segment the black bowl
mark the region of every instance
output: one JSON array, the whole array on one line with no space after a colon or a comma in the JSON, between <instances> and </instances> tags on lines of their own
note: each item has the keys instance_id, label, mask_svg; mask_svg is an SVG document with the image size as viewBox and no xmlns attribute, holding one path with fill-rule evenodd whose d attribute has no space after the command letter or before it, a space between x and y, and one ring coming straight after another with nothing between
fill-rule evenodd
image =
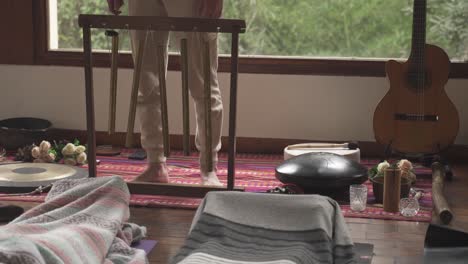
<instances>
[{"instance_id":1,"label":"black bowl","mask_svg":"<svg viewBox=\"0 0 468 264\"><path fill-rule=\"evenodd\" d=\"M51 122L47 120L38 118L23 117L21 118L12 118L0 120L0 146L1 146L8 150L16 150L17 148L32 144L33 143L39 144L45 138L47 130L52 126Z\"/></svg>"},{"instance_id":2,"label":"black bowl","mask_svg":"<svg viewBox=\"0 0 468 264\"><path fill-rule=\"evenodd\" d=\"M276 178L283 183L288 184L293 184L301 187L307 193L316 193L329 196L335 193L343 193L349 190L349 186L353 184L361 184L367 180L367 168L357 162L333 153L317 152L319 153L307 153L292 158L285 161L276 167Z\"/></svg>"}]
</instances>

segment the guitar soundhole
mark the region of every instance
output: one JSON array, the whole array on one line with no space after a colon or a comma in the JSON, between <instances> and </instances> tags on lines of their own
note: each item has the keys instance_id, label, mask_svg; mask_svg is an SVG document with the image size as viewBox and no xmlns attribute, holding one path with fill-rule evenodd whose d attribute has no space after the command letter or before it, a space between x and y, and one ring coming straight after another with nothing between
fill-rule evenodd
<instances>
[{"instance_id":1,"label":"guitar soundhole","mask_svg":"<svg viewBox=\"0 0 468 264\"><path fill-rule=\"evenodd\" d=\"M431 86L431 79L430 74L427 70L423 72L425 73L419 73L416 71L409 71L407 74L407 80L411 90L414 92L419 93L423 92Z\"/></svg>"}]
</instances>

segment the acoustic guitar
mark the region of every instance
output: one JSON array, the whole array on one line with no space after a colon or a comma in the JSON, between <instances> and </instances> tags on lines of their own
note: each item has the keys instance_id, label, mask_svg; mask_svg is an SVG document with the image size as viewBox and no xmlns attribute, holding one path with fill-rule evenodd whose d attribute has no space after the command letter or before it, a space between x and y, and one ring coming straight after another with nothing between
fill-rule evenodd
<instances>
[{"instance_id":1,"label":"acoustic guitar","mask_svg":"<svg viewBox=\"0 0 468 264\"><path fill-rule=\"evenodd\" d=\"M452 144L458 132L459 126L458 112L446 93L444 87L448 79L450 65L450 61L447 54L439 47L425 43L426 27L426 0L414 0L413 24L411 53L407 61L403 63L391 60L386 63L386 71L390 84L390 89L379 103L374 113L373 124L376 141L398 152L408 154L427 154L436 153Z\"/></svg>"}]
</instances>

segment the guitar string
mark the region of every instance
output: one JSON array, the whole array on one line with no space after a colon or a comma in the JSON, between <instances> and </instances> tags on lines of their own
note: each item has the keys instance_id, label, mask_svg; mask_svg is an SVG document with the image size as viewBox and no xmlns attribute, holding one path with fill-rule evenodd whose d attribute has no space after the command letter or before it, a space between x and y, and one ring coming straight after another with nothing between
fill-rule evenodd
<instances>
[{"instance_id":1,"label":"guitar string","mask_svg":"<svg viewBox=\"0 0 468 264\"><path fill-rule=\"evenodd\" d=\"M418 61L418 81L419 93L419 97L421 101L420 108L420 113L419 117L420 117L421 122L423 118L423 99L424 101L423 94L422 94L424 90L423 83L423 59L422 52L423 48L422 37L423 32L421 30L423 20L422 17L423 14L421 13L422 3L419 9L419 14L418 12L419 18L417 19L418 35ZM423 1L419 2L420 3Z\"/></svg>"},{"instance_id":2,"label":"guitar string","mask_svg":"<svg viewBox=\"0 0 468 264\"><path fill-rule=\"evenodd\" d=\"M420 7L417 9L419 10L417 22L418 32L418 39L417 37L418 45L418 74L418 83L419 93L418 93L420 101L420 107L419 118L421 122L423 118L423 98L422 94L423 90L422 76L423 78L422 63L422 35L421 26L422 20L421 16L422 16Z\"/></svg>"},{"instance_id":3,"label":"guitar string","mask_svg":"<svg viewBox=\"0 0 468 264\"><path fill-rule=\"evenodd\" d=\"M426 27L425 29L426 13L426 0L421 0L421 5L422 5L421 9L423 10L421 17L420 25L422 28L420 31L422 36L421 37L420 43L421 47L420 51L421 53L421 60L420 65L421 69L421 85L422 93L421 97L422 103L422 118L424 122L425 112L425 77L426 79L425 72L425 33Z\"/></svg>"},{"instance_id":4,"label":"guitar string","mask_svg":"<svg viewBox=\"0 0 468 264\"><path fill-rule=\"evenodd\" d=\"M414 75L412 77L415 82L416 88L415 86L416 98L416 109L415 118L417 122L418 121L420 117L419 115L421 110L420 90L419 69L419 49L418 44L419 46L418 35L418 15L417 11L418 5L418 1L414 0L413 12L413 48L415 48L414 56L416 57L414 61L412 66L412 70Z\"/></svg>"},{"instance_id":5,"label":"guitar string","mask_svg":"<svg viewBox=\"0 0 468 264\"><path fill-rule=\"evenodd\" d=\"M414 22L415 24L413 30L416 31L414 35L415 39L415 47L416 51L415 52L416 55L415 66L414 65L416 77L415 75L416 83L416 93L417 103L416 120L418 121L420 117L420 111L421 107L420 106L421 104L420 99L419 70L419 48L418 33L417 28L418 30L417 24L418 20L417 13L417 0L413 0L415 1L414 5L414 13L415 11L414 18Z\"/></svg>"},{"instance_id":6,"label":"guitar string","mask_svg":"<svg viewBox=\"0 0 468 264\"><path fill-rule=\"evenodd\" d=\"M416 83L417 101L417 105L416 120L424 121L425 113L425 102L424 98L425 88L425 75L424 64L425 42L425 0L415 0L414 5L414 20L415 25L414 30L417 32L414 32L416 50L415 55L416 53Z\"/></svg>"},{"instance_id":7,"label":"guitar string","mask_svg":"<svg viewBox=\"0 0 468 264\"><path fill-rule=\"evenodd\" d=\"M422 90L421 83L421 73L422 75L421 68L421 34L419 30L420 30L420 20L419 16L416 20L416 27L418 31L416 39L417 43L417 55L418 53L417 62L417 85L419 104L419 108L418 119L421 120L422 108L422 103L421 92L422 94L421 88ZM420 13L416 14L419 15L419 14Z\"/></svg>"},{"instance_id":8,"label":"guitar string","mask_svg":"<svg viewBox=\"0 0 468 264\"><path fill-rule=\"evenodd\" d=\"M414 61L415 65L413 65L413 69L415 76L412 77L415 79L416 91L416 112L414 117L416 121L421 120L422 107L421 92L421 53L420 28L420 13L418 12L419 8L419 4L418 0L414 0L413 17L413 39L413 43L415 50L414 54L416 57Z\"/></svg>"}]
</instances>

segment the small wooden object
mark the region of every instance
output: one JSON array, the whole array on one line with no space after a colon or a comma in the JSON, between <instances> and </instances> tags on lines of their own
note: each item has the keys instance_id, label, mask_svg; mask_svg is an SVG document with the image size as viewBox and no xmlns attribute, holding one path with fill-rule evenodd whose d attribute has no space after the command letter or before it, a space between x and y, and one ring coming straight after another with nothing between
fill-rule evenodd
<instances>
[{"instance_id":1,"label":"small wooden object","mask_svg":"<svg viewBox=\"0 0 468 264\"><path fill-rule=\"evenodd\" d=\"M444 183L446 175L445 169L443 165L437 161L432 164L432 177L433 181L432 185L434 210L436 214L440 219L442 223L446 225L450 223L453 217L453 214L444 195Z\"/></svg>"},{"instance_id":2,"label":"small wooden object","mask_svg":"<svg viewBox=\"0 0 468 264\"><path fill-rule=\"evenodd\" d=\"M384 173L384 194L383 205L384 211L389 212L399 212L400 193L401 183L401 170L396 168L387 168Z\"/></svg>"},{"instance_id":3,"label":"small wooden object","mask_svg":"<svg viewBox=\"0 0 468 264\"><path fill-rule=\"evenodd\" d=\"M120 154L121 152L121 148L119 147L114 146L110 145L101 145L96 147L96 154L100 156L116 156Z\"/></svg>"}]
</instances>

